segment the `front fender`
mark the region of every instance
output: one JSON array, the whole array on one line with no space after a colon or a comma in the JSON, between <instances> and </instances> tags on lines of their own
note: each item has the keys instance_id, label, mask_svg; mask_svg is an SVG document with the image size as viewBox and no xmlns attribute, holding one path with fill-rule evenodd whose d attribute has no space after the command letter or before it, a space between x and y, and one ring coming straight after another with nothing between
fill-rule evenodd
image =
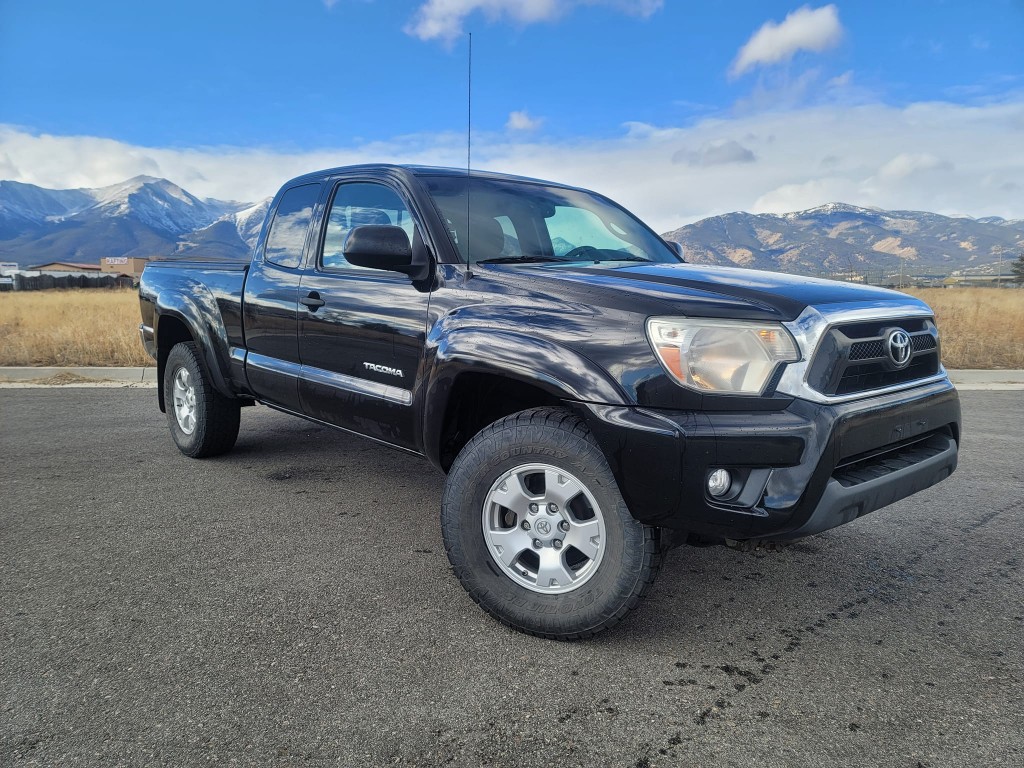
<instances>
[{"instance_id":1,"label":"front fender","mask_svg":"<svg viewBox=\"0 0 1024 768\"><path fill-rule=\"evenodd\" d=\"M424 447L428 457L435 462L451 390L457 378L464 373L485 373L514 379L533 386L561 400L603 404L627 404L626 397L619 387L602 368L573 350L540 338L513 331L502 331L491 328L460 328L427 340L432 353L431 369L422 396L424 419L423 427Z\"/></svg>"},{"instance_id":2,"label":"front fender","mask_svg":"<svg viewBox=\"0 0 1024 768\"><path fill-rule=\"evenodd\" d=\"M194 341L198 345L215 389L227 396L232 397L236 395L226 376L230 363L228 336L216 299L206 286L196 280L187 280L184 285L173 290L163 290L157 295L154 328L154 335L159 349L160 346L160 326L162 318L173 317L181 321L188 329ZM162 383L165 356L161 354L159 376ZM189 293L182 291L183 286Z\"/></svg>"}]
</instances>

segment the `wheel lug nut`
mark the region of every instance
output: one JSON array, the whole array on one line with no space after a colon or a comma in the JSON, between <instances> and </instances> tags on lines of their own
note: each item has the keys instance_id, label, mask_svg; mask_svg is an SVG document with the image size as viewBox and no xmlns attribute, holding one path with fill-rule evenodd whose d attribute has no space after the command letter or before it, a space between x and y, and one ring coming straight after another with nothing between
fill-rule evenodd
<instances>
[{"instance_id":1,"label":"wheel lug nut","mask_svg":"<svg viewBox=\"0 0 1024 768\"><path fill-rule=\"evenodd\" d=\"M536 514L539 510L539 506L535 503L531 503L529 506L529 510L531 514Z\"/></svg>"},{"instance_id":2,"label":"wheel lug nut","mask_svg":"<svg viewBox=\"0 0 1024 768\"><path fill-rule=\"evenodd\" d=\"M537 539L534 539L533 544L534 548L538 549L542 548L542 544L541 540Z\"/></svg>"},{"instance_id":3,"label":"wheel lug nut","mask_svg":"<svg viewBox=\"0 0 1024 768\"><path fill-rule=\"evenodd\" d=\"M521 525L522 529L527 531L530 530L531 526L529 522L525 520L524 520Z\"/></svg>"},{"instance_id":4,"label":"wheel lug nut","mask_svg":"<svg viewBox=\"0 0 1024 768\"><path fill-rule=\"evenodd\" d=\"M562 548L563 544L562 540L557 539L553 541L553 545L556 550Z\"/></svg>"},{"instance_id":5,"label":"wheel lug nut","mask_svg":"<svg viewBox=\"0 0 1024 768\"><path fill-rule=\"evenodd\" d=\"M570 524L566 521L561 521L558 526L561 531L566 532L570 530Z\"/></svg>"},{"instance_id":6,"label":"wheel lug nut","mask_svg":"<svg viewBox=\"0 0 1024 768\"><path fill-rule=\"evenodd\" d=\"M550 514L554 514L558 512L558 506L553 503L549 503L547 509Z\"/></svg>"}]
</instances>

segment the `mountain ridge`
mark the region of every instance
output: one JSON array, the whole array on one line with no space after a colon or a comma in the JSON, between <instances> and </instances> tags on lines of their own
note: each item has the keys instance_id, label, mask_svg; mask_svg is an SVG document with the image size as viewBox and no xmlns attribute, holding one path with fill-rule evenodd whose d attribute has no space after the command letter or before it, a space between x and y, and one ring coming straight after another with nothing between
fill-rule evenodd
<instances>
[{"instance_id":1,"label":"mountain ridge","mask_svg":"<svg viewBox=\"0 0 1024 768\"><path fill-rule=\"evenodd\" d=\"M777 214L738 211L709 217L662 234L665 239L682 243L687 261L746 267L821 276L873 276L881 280L893 274L945 275L959 272L994 273L999 260L1009 261L1024 251L1024 219L948 216L925 211L891 210L832 202L804 210ZM258 237L271 197L254 203L200 198L165 178L142 175L106 187L54 190L16 181L0 181L0 259L24 266L52 261L96 262L106 256L191 257L245 259Z\"/></svg>"},{"instance_id":2,"label":"mountain ridge","mask_svg":"<svg viewBox=\"0 0 1024 768\"><path fill-rule=\"evenodd\" d=\"M842 203L830 203L805 210L779 214L736 212L709 217L663 234L664 239L681 242L688 262L729 265L818 276L872 276L881 281L894 274L947 275L960 272L994 274L999 261L1013 260L1024 250L1024 221L989 217L947 216L925 211L877 209Z\"/></svg>"},{"instance_id":3,"label":"mountain ridge","mask_svg":"<svg viewBox=\"0 0 1024 768\"><path fill-rule=\"evenodd\" d=\"M199 198L167 179L142 175L106 187L54 190L14 181L0 181L0 258L24 266L55 260L82 262L98 261L105 256L170 256L189 249L187 237L226 221L252 207L252 203ZM235 237L222 237L211 256L224 258L240 258L245 256L254 239L251 226L231 225Z\"/></svg>"}]
</instances>

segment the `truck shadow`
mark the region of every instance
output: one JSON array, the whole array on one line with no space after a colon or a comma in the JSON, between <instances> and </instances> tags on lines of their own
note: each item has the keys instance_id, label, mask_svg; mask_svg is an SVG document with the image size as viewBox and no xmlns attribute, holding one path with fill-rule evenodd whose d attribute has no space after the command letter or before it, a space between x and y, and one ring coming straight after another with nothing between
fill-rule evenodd
<instances>
[{"instance_id":1,"label":"truck shadow","mask_svg":"<svg viewBox=\"0 0 1024 768\"><path fill-rule=\"evenodd\" d=\"M774 664L800 649L804 641L860 619L869 604L876 618L883 613L896 620L917 588L916 563L899 564L892 540L880 535L875 523L885 528L901 517L899 508L878 516L792 544L779 552L741 552L721 547L680 547L668 553L660 575L641 606L624 623L590 642L599 646L673 645L684 638L749 646L750 658L762 658L761 666ZM430 606L443 616L455 594L472 621L491 623L458 588L441 545L437 515L443 490L443 475L422 458L396 451L363 438L261 408L247 411L236 450L218 460L236 466L271 493L323 494L347 521L346 537L371 539L379 535L379 519L361 514L355 499L370 496L387 506L395 548L430 557L422 564L432 576L418 589L415 584L406 598L411 606ZM441 594L427 583L451 582L455 593ZM421 533L404 540L399 532L417 530ZM547 642L525 637L527 644ZM494 632L510 632L494 624ZM434 542L424 548L424 537Z\"/></svg>"}]
</instances>

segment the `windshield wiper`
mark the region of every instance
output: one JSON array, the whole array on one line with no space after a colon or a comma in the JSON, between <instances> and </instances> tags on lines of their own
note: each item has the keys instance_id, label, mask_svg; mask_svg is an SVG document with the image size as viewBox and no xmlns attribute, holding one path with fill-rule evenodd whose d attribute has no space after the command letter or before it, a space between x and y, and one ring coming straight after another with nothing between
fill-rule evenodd
<instances>
[{"instance_id":1,"label":"windshield wiper","mask_svg":"<svg viewBox=\"0 0 1024 768\"><path fill-rule=\"evenodd\" d=\"M472 263L483 264L500 264L523 263L550 262L559 262L563 259L540 255L523 255L521 256L506 256L480 260Z\"/></svg>"},{"instance_id":2,"label":"windshield wiper","mask_svg":"<svg viewBox=\"0 0 1024 768\"><path fill-rule=\"evenodd\" d=\"M623 255L609 258L593 259L594 263L612 262L619 261L627 261L634 262L651 263L651 260L646 258L632 255Z\"/></svg>"}]
</instances>

